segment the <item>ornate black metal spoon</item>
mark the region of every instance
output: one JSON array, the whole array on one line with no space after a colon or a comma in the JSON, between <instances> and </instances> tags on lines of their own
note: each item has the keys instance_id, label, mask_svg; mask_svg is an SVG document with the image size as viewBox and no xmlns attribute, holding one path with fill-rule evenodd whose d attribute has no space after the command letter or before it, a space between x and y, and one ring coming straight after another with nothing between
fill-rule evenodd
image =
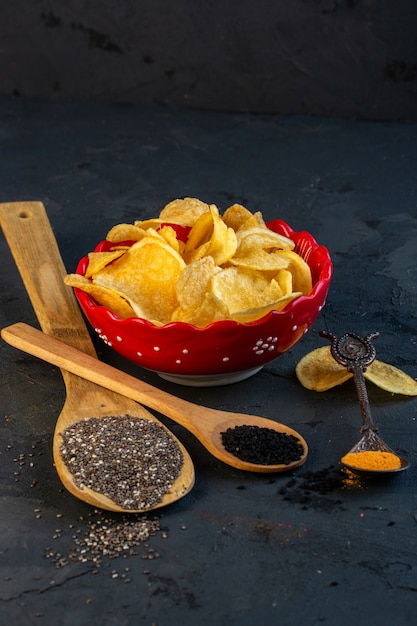
<instances>
[{"instance_id":1,"label":"ornate black metal spoon","mask_svg":"<svg viewBox=\"0 0 417 626\"><path fill-rule=\"evenodd\" d=\"M342 460L342 464L354 471L376 474L389 473L401 471L409 467L409 462L395 453L377 434L378 430L373 421L365 381L363 374L375 358L376 352L372 342L380 333L371 333L363 338L348 332L339 338L327 332L321 332L320 335L330 340L331 344L331 353L334 359L341 365L347 368L353 375L359 402L363 424L360 430L363 435L359 441Z\"/></svg>"}]
</instances>

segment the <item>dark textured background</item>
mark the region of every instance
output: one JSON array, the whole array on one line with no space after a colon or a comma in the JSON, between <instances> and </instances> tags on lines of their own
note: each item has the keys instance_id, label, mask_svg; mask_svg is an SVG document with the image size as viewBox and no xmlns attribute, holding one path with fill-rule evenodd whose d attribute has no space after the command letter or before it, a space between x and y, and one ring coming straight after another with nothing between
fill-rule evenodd
<instances>
[{"instance_id":1,"label":"dark textured background","mask_svg":"<svg viewBox=\"0 0 417 626\"><path fill-rule=\"evenodd\" d=\"M405 121L417 120L417 6L414 0L261 0L254 2L246 0L178 0L171 2L164 0L69 0L64 3L53 0L0 0L0 94L165 104L203 109L351 117Z\"/></svg>"},{"instance_id":2,"label":"dark textured background","mask_svg":"<svg viewBox=\"0 0 417 626\"><path fill-rule=\"evenodd\" d=\"M188 496L159 514L167 539L158 533L148 543L161 557L145 561L147 550L140 547L136 558L105 560L97 575L91 565L77 562L57 569L45 555L51 549L67 556L73 547L73 532L88 530L93 508L72 497L61 485L52 462L52 432L66 394L59 370L0 342L0 613L4 623L19 626L236 626L415 626L417 595L417 399L391 395L369 384L372 411L386 442L412 462L411 468L389 481L352 481L336 478L340 457L359 439L360 415L353 381L321 394L302 389L293 372L297 362L306 352L325 344L318 331L381 333L375 344L379 358L417 376L417 125L293 116L278 116L184 110L138 104L59 102L0 96L0 134L4 155L0 172L0 201L40 199L45 204L66 266L69 270L116 223L154 216L163 204L179 195L192 195L224 208L236 200L272 219L279 216L298 230L307 229L331 251L335 271L327 302L313 328L294 348L247 381L219 388L189 388L171 384L115 355L94 333L99 358L172 393L206 406L261 415L289 424L304 436L310 448L306 464L289 475L263 476L231 469L210 456L189 432L172 427L189 450L196 467L196 485ZM38 324L4 238L0 235L0 327L19 321ZM110 576L113 569L121 575L128 565L130 585Z\"/></svg>"},{"instance_id":3,"label":"dark textured background","mask_svg":"<svg viewBox=\"0 0 417 626\"><path fill-rule=\"evenodd\" d=\"M381 333L376 345L378 357L417 377L417 124L417 106L417 5L415 0L268 0L249 1L133 0L0 0L0 201L40 200L45 204L66 266L69 270L115 223L154 216L167 201L190 194L224 208L236 200L270 218L281 217L297 230L306 229L330 249L335 270L327 303L313 328L294 349L245 382L221 388L182 388L124 361L95 337L99 358L176 394L206 406L263 415L289 424L308 440L308 463L290 475L264 476L240 472L215 461L185 429L171 425L189 450L196 467L196 484L191 494L158 515L167 537L158 532L148 543L161 556L150 561L145 546L128 559L106 560L97 575L89 563L74 562L57 569L47 556L50 549L67 556L74 547L74 533L85 533L98 514L63 489L52 463L52 432L66 395L60 371L0 342L0 615L3 622L19 626L238 626L369 626L411 626L415 624L417 577L417 472L416 399L393 396L369 384L371 406L384 439L413 463L409 470L388 481L350 481L339 476L339 459L359 437L360 416L353 382L319 395L300 387L293 370L303 354L324 344L318 331ZM0 327L19 321L38 323L4 238L0 236ZM126 565L130 584L122 584Z\"/></svg>"}]
</instances>

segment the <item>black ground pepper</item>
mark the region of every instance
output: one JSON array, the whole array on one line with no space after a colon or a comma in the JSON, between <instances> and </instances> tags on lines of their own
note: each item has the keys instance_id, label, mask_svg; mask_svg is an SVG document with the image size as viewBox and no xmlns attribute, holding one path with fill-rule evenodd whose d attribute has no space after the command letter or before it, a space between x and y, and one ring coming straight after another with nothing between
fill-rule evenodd
<instances>
[{"instance_id":1,"label":"black ground pepper","mask_svg":"<svg viewBox=\"0 0 417 626\"><path fill-rule=\"evenodd\" d=\"M226 450L238 458L244 461L262 465L269 465L282 464L287 465L300 459L304 453L304 449L299 440L294 436L268 428L251 425L242 425L230 428L221 433L223 446Z\"/></svg>"},{"instance_id":2,"label":"black ground pepper","mask_svg":"<svg viewBox=\"0 0 417 626\"><path fill-rule=\"evenodd\" d=\"M156 422L127 415L85 419L66 429L62 434L61 454L64 462L73 476L75 482L81 489L85 486L105 495L127 510L146 510L159 503L172 486L181 471L183 464L183 455L178 444L168 431Z\"/></svg>"}]
</instances>

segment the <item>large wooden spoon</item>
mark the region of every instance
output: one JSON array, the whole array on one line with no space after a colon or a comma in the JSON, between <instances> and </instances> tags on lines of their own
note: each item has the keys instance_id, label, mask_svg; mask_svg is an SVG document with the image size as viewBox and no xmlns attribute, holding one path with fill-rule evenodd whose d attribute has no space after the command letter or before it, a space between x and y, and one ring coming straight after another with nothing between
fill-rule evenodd
<instances>
[{"instance_id":1,"label":"large wooden spoon","mask_svg":"<svg viewBox=\"0 0 417 626\"><path fill-rule=\"evenodd\" d=\"M308 450L306 442L297 432L289 427L268 418L225 411L201 406L174 396L96 359L72 347L45 335L27 324L18 323L2 329L1 334L2 338L11 345L59 367L95 383L139 402L163 415L167 416L187 429L200 441L211 454L223 462L238 469L256 472L281 472L291 470L303 464L307 457ZM266 464L249 462L241 459L225 449L222 439L222 431L240 426L252 426L269 429L295 437L302 447L302 453L298 459L286 464Z\"/></svg>"},{"instance_id":2,"label":"large wooden spoon","mask_svg":"<svg viewBox=\"0 0 417 626\"><path fill-rule=\"evenodd\" d=\"M164 425L138 403L86 380L65 368L61 369L66 389L66 399L56 424L53 442L53 457L57 472L63 484L72 494L94 506L109 510L133 513L146 511L170 504L187 494L193 487L195 478L192 460L184 447ZM157 503L143 509L125 509L108 497L87 487L79 488L63 460L61 453L62 433L70 426L84 419L126 415L156 422L176 441L183 455L183 464L180 474L170 489ZM99 362L76 300L71 290L66 287L63 282L66 271L44 205L39 202L0 203L0 222L6 238L42 329L46 335L42 334L45 341L53 337L83 352L94 364Z\"/></svg>"}]
</instances>

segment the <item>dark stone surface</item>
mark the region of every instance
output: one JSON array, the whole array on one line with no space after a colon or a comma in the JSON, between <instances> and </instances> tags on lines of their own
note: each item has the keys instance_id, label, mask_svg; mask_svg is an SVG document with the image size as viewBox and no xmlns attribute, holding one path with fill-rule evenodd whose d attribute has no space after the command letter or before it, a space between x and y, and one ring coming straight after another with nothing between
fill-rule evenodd
<instances>
[{"instance_id":1,"label":"dark stone surface","mask_svg":"<svg viewBox=\"0 0 417 626\"><path fill-rule=\"evenodd\" d=\"M327 116L398 121L417 121L417 11L413 0L294 0L229 1L161 0L102 0L55 2L48 0L15 0L0 7L0 38L1 42L0 93L45 97L162 104L199 109Z\"/></svg>"},{"instance_id":2,"label":"dark stone surface","mask_svg":"<svg viewBox=\"0 0 417 626\"><path fill-rule=\"evenodd\" d=\"M289 424L307 439L310 451L306 464L289 475L265 476L240 472L215 461L192 436L176 425L171 426L190 451L196 467L196 484L190 495L157 515L163 529L138 548L138 555L104 561L95 575L93 564L76 562L57 568L47 552L67 556L74 548L74 534L85 532L98 514L63 490L52 463L51 443L54 425L64 399L64 387L59 370L0 343L0 591L2 620L21 626L43 624L50 626L212 624L355 625L414 624L417 586L416 491L416 399L390 395L368 384L371 406L384 440L412 461L411 469L387 481L349 481L339 472L338 461L359 437L360 417L354 387L350 382L320 395L301 388L293 371L300 356L324 343L318 331L369 333L378 330L377 357L417 377L417 273L417 126L347 121L336 119L196 112L144 105L93 104L5 98L0 100L0 201L39 200L45 204L68 271L115 223L153 216L171 199L188 195L217 203L221 210L236 200L270 218L281 217L296 229L306 229L329 248L334 262L334 277L326 306L311 331L288 353L245 382L221 388L195 389L173 385L124 361L94 338L101 359L185 398L209 406L264 415ZM3 236L0 240L0 326L22 321L36 325L36 319Z\"/></svg>"}]
</instances>

